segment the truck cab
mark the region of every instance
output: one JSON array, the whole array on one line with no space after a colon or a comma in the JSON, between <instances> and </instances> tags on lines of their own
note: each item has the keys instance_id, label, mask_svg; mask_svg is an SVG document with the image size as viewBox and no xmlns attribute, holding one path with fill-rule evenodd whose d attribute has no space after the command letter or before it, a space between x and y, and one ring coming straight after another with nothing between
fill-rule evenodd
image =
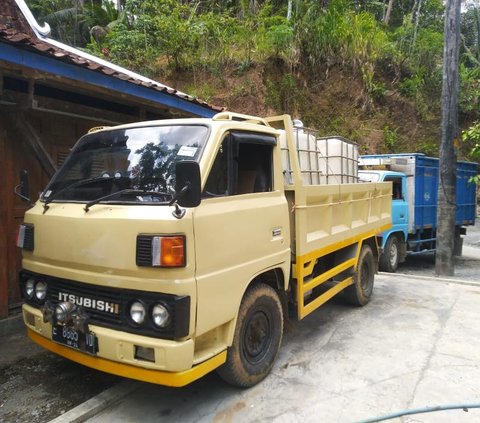
<instances>
[{"instance_id":1,"label":"truck cab","mask_svg":"<svg viewBox=\"0 0 480 423\"><path fill-rule=\"evenodd\" d=\"M409 218L407 196L407 191L406 176L404 173L385 170L359 170L359 180L366 182L391 182L392 186L392 227L386 231L382 232L378 237L381 250L379 265L380 270L391 272L395 272L399 263L405 262L406 254L406 241L408 237Z\"/></svg>"}]
</instances>

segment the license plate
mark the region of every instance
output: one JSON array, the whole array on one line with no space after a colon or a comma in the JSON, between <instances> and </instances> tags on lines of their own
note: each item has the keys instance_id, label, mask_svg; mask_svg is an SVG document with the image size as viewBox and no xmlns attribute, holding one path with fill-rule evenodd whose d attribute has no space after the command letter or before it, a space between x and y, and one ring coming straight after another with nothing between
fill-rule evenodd
<instances>
[{"instance_id":1,"label":"license plate","mask_svg":"<svg viewBox=\"0 0 480 423\"><path fill-rule=\"evenodd\" d=\"M87 333L83 333L74 329L70 327L64 326L54 326L52 329L52 340L56 342L67 346L87 353L93 355L97 354L98 349L97 344L97 339L95 335L91 332Z\"/></svg>"}]
</instances>

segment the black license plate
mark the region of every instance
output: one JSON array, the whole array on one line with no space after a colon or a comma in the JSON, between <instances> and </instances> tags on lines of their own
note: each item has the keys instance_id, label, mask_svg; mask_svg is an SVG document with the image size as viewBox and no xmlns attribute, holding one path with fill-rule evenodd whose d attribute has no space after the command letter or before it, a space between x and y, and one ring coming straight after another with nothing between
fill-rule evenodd
<instances>
[{"instance_id":1,"label":"black license plate","mask_svg":"<svg viewBox=\"0 0 480 423\"><path fill-rule=\"evenodd\" d=\"M94 355L98 352L97 339L95 335L91 332L87 333L83 333L72 328L67 326L61 326L53 326L52 331L52 340L56 342L81 351L85 352L89 354Z\"/></svg>"}]
</instances>

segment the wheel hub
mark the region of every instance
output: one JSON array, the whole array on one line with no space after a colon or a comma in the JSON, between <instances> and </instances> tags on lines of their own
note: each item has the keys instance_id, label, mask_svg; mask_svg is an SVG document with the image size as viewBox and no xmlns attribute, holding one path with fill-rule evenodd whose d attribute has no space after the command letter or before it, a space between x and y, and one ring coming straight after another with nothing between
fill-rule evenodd
<instances>
[{"instance_id":1,"label":"wheel hub","mask_svg":"<svg viewBox=\"0 0 480 423\"><path fill-rule=\"evenodd\" d=\"M246 327L244 342L244 350L246 358L253 363L260 361L268 350L269 341L271 334L270 323L268 318L264 312L257 311L250 319Z\"/></svg>"},{"instance_id":2,"label":"wheel hub","mask_svg":"<svg viewBox=\"0 0 480 423\"><path fill-rule=\"evenodd\" d=\"M394 243L393 242L390 248L390 264L394 267L397 262L398 250L396 244Z\"/></svg>"}]
</instances>

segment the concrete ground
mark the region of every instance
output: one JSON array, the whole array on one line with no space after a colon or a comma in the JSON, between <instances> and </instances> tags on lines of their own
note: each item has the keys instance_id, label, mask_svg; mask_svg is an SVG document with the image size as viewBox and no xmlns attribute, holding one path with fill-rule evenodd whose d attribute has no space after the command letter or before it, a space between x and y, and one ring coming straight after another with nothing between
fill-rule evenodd
<instances>
[{"instance_id":1,"label":"concrete ground","mask_svg":"<svg viewBox=\"0 0 480 423\"><path fill-rule=\"evenodd\" d=\"M119 382L120 378L90 369L59 357L45 350L27 338L25 328L18 314L5 320L0 320L0 423L44 423L61 414L66 412Z\"/></svg>"},{"instance_id":2,"label":"concrete ground","mask_svg":"<svg viewBox=\"0 0 480 423\"><path fill-rule=\"evenodd\" d=\"M271 375L263 382L248 390L239 390L226 385L216 375L210 375L181 390L140 383L133 384L135 390L118 402L87 421L91 423L115 422L152 422L161 420L189 422L353 422L402 410L449 404L480 403L480 283L470 282L462 283L422 279L411 276L383 274L377 276L374 296L368 307L352 308L339 299L331 302L302 321L291 323L287 329L278 359ZM445 411L406 417L395 421L414 422L467 422L480 421L480 409L471 409L467 412L461 410Z\"/></svg>"}]
</instances>

